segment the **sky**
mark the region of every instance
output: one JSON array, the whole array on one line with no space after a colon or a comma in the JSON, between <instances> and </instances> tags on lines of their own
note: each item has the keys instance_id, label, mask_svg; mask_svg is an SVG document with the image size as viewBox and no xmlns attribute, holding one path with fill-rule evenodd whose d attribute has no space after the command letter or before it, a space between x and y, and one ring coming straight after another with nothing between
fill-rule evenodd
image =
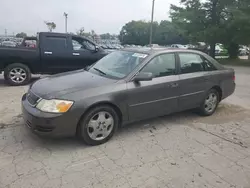
<instances>
[{"instance_id":1,"label":"sky","mask_svg":"<svg viewBox=\"0 0 250 188\"><path fill-rule=\"evenodd\" d=\"M1 0L0 5L1 9L0 14L0 35L5 33L5 29L7 29L7 33L10 34L21 32L25 32L30 35L39 32L48 30L44 22L47 21L51 21L55 22L57 26L55 32L65 32L65 20L63 14L64 12L68 13L68 32L74 32L74 33L82 27L84 27L86 31L94 30L97 34L106 33L118 34L124 24L132 20L150 20L151 14L152 0ZM155 11L154 20L159 21L165 19L169 19L169 12L170 4L178 4L179 0L155 0Z\"/></svg>"}]
</instances>

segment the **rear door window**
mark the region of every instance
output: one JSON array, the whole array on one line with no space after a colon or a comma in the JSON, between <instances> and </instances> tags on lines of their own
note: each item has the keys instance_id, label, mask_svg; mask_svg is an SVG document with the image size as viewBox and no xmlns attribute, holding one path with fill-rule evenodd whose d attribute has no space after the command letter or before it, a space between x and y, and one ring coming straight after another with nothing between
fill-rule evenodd
<instances>
[{"instance_id":1,"label":"rear door window","mask_svg":"<svg viewBox=\"0 0 250 188\"><path fill-rule=\"evenodd\" d=\"M215 66L209 61L203 57L203 59L204 63L203 61L205 71L213 71L217 70Z\"/></svg>"},{"instance_id":2,"label":"rear door window","mask_svg":"<svg viewBox=\"0 0 250 188\"><path fill-rule=\"evenodd\" d=\"M203 63L203 60L201 56L197 54L191 53L179 53L180 63L180 68L181 74L185 74L189 73L200 72L205 71Z\"/></svg>"},{"instance_id":3,"label":"rear door window","mask_svg":"<svg viewBox=\"0 0 250 188\"><path fill-rule=\"evenodd\" d=\"M58 51L67 49L67 38L65 37L61 37L47 36L46 39L45 46L45 50Z\"/></svg>"}]
</instances>

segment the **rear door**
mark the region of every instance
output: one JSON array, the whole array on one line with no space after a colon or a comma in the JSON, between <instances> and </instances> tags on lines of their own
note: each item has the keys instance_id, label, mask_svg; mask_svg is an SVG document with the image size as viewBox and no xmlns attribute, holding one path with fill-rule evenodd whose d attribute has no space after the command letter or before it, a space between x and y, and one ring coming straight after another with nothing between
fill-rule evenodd
<instances>
[{"instance_id":1,"label":"rear door","mask_svg":"<svg viewBox=\"0 0 250 188\"><path fill-rule=\"evenodd\" d=\"M128 101L129 117L131 121L154 117L167 114L173 112L177 110L179 87L178 85L179 77L176 73L176 68L175 53L170 53L166 54L162 54L152 59L140 72L151 72L155 77L150 81L142 81L138 83L131 81L127 83L128 93L129 98Z\"/></svg>"},{"instance_id":2,"label":"rear door","mask_svg":"<svg viewBox=\"0 0 250 188\"><path fill-rule=\"evenodd\" d=\"M42 38L41 49L41 59L43 67L43 72L52 73L57 73L61 72L70 71L71 70L69 66L70 61L69 44L69 40L68 36L64 35L51 35L47 36L43 36Z\"/></svg>"},{"instance_id":3,"label":"rear door","mask_svg":"<svg viewBox=\"0 0 250 188\"><path fill-rule=\"evenodd\" d=\"M180 89L179 104L179 110L184 110L194 108L200 106L209 88L213 87L213 83L211 82L211 78L212 74L208 72L209 68L211 71L214 67L207 65L204 59L201 55L195 53L187 52L179 52L178 54L179 70L180 78L179 85Z\"/></svg>"}]
</instances>

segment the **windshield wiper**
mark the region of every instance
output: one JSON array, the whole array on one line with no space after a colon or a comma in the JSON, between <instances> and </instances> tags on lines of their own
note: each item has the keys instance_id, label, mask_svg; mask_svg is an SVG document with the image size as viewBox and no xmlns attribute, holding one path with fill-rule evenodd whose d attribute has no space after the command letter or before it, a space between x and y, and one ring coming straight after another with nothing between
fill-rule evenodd
<instances>
[{"instance_id":1,"label":"windshield wiper","mask_svg":"<svg viewBox=\"0 0 250 188\"><path fill-rule=\"evenodd\" d=\"M92 68L95 70L104 75L106 75L106 73L97 68Z\"/></svg>"}]
</instances>

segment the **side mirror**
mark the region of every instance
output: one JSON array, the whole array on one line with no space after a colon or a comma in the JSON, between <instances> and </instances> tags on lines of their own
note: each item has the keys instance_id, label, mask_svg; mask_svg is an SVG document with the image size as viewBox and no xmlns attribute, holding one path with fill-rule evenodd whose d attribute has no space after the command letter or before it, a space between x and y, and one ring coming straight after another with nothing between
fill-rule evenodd
<instances>
[{"instance_id":1,"label":"side mirror","mask_svg":"<svg viewBox=\"0 0 250 188\"><path fill-rule=\"evenodd\" d=\"M95 51L98 52L99 50L99 46L95 46Z\"/></svg>"},{"instance_id":2,"label":"side mirror","mask_svg":"<svg viewBox=\"0 0 250 188\"><path fill-rule=\"evenodd\" d=\"M139 73L135 76L133 80L134 82L147 81L151 81L153 78L153 74L149 72L141 72Z\"/></svg>"}]
</instances>

